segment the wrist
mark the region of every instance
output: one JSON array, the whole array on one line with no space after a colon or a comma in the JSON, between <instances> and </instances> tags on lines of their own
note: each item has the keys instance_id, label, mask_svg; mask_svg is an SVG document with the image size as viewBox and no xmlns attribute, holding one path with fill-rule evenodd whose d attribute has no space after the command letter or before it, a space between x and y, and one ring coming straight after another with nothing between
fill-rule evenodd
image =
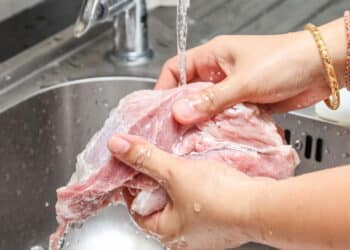
<instances>
[{"instance_id":1,"label":"wrist","mask_svg":"<svg viewBox=\"0 0 350 250\"><path fill-rule=\"evenodd\" d=\"M281 41L285 41L283 45L286 52L286 61L287 59L291 69L294 69L294 77L291 78L291 82L294 83L294 87L301 86L305 88L313 88L330 90L329 85L326 74L319 52L317 45L310 32L306 31L301 31L297 32L288 33L283 35L284 39ZM327 95L325 96L320 96L320 100L324 99ZM299 83L296 86L295 83Z\"/></svg>"},{"instance_id":2,"label":"wrist","mask_svg":"<svg viewBox=\"0 0 350 250\"><path fill-rule=\"evenodd\" d=\"M345 27L344 26L344 22L343 17L339 19L334 21L330 23L324 25L319 28L322 36L325 41L328 50L332 59L339 83L343 88L344 84L345 62L346 56L347 44Z\"/></svg>"},{"instance_id":3,"label":"wrist","mask_svg":"<svg viewBox=\"0 0 350 250\"><path fill-rule=\"evenodd\" d=\"M250 241L262 244L268 244L271 236L271 231L268 226L268 221L272 218L267 218L266 214L264 214L264 208L269 200L272 199L274 187L277 182L276 180L267 178L261 178L263 179L258 178L254 185L255 185L254 191L250 194L252 198L250 203L249 214L247 217L246 226L248 234L250 238Z\"/></svg>"},{"instance_id":4,"label":"wrist","mask_svg":"<svg viewBox=\"0 0 350 250\"><path fill-rule=\"evenodd\" d=\"M229 203L226 207L231 209L226 210L223 214L228 227L235 225L235 227L239 229L242 239L246 239L243 243L251 242L264 243L261 239L261 224L256 220L261 217L259 206L261 206L261 201L266 195L269 189L271 191L271 187L276 180L268 178L258 177L250 178L244 185L240 184L239 191L237 185L234 185L233 189L232 194L240 194L238 195L233 195Z\"/></svg>"}]
</instances>

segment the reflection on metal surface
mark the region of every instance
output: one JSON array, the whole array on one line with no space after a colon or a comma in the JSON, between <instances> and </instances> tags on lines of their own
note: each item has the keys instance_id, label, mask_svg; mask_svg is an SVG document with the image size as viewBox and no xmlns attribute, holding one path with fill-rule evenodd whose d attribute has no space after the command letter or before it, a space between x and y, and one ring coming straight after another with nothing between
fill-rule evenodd
<instances>
[{"instance_id":1,"label":"reflection on metal surface","mask_svg":"<svg viewBox=\"0 0 350 250\"><path fill-rule=\"evenodd\" d=\"M66 238L64 246L61 250L83 250L87 249L94 250L114 250L118 249L127 250L159 250L164 249L157 241L145 235L137 229L129 217L126 207L120 206L116 207L112 206L105 209L96 216L90 219L79 228L71 229Z\"/></svg>"},{"instance_id":2,"label":"reflection on metal surface","mask_svg":"<svg viewBox=\"0 0 350 250\"><path fill-rule=\"evenodd\" d=\"M75 26L74 32L77 37L80 37L89 31L93 27L98 24L108 21L114 21L114 50L111 54L111 58L117 62L132 65L140 64L148 62L152 58L153 54L152 50L149 48L148 37L148 27L146 1L144 0L85 0Z\"/></svg>"}]
</instances>

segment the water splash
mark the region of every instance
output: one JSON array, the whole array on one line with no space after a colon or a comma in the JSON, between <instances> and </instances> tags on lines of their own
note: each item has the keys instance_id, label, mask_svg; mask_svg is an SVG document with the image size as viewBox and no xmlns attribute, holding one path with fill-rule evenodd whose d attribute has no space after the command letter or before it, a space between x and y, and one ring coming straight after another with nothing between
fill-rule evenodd
<instances>
[{"instance_id":1,"label":"water splash","mask_svg":"<svg viewBox=\"0 0 350 250\"><path fill-rule=\"evenodd\" d=\"M178 0L177 9L177 21L176 25L177 31L177 47L179 59L179 65L180 81L180 85L184 85L187 83L186 74L186 58L187 36L187 11L190 5L190 0Z\"/></svg>"},{"instance_id":2,"label":"water splash","mask_svg":"<svg viewBox=\"0 0 350 250\"><path fill-rule=\"evenodd\" d=\"M194 212L196 213L200 213L201 211L201 205L198 203L194 203L193 208Z\"/></svg>"},{"instance_id":3,"label":"water splash","mask_svg":"<svg viewBox=\"0 0 350 250\"><path fill-rule=\"evenodd\" d=\"M31 246L30 250L45 250L44 247L40 246L41 245L37 245L32 247Z\"/></svg>"}]
</instances>

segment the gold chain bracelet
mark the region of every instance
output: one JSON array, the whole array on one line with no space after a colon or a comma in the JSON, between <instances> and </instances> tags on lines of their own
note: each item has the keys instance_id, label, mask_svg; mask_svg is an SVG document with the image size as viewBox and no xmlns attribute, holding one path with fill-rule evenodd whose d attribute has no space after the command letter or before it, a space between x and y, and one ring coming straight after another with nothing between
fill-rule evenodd
<instances>
[{"instance_id":1,"label":"gold chain bracelet","mask_svg":"<svg viewBox=\"0 0 350 250\"><path fill-rule=\"evenodd\" d=\"M310 23L305 26L305 30L308 30L312 35L316 43L324 66L326 71L331 90L331 99L330 97L325 100L326 105L331 109L334 110L338 109L340 105L340 85L337 79L336 71L335 70L332 61L331 57L324 41L318 28L314 25Z\"/></svg>"}]
</instances>

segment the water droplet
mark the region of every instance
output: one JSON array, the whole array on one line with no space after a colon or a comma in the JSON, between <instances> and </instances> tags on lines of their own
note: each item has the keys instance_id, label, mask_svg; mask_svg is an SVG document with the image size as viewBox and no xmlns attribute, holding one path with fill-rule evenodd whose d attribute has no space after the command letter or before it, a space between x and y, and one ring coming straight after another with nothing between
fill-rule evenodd
<instances>
[{"instance_id":1,"label":"water droplet","mask_svg":"<svg viewBox=\"0 0 350 250\"><path fill-rule=\"evenodd\" d=\"M303 121L299 120L297 121L298 125L301 125L303 123L301 122Z\"/></svg>"},{"instance_id":2,"label":"water droplet","mask_svg":"<svg viewBox=\"0 0 350 250\"><path fill-rule=\"evenodd\" d=\"M273 233L270 229L269 231L269 235L272 235Z\"/></svg>"},{"instance_id":3,"label":"water droplet","mask_svg":"<svg viewBox=\"0 0 350 250\"><path fill-rule=\"evenodd\" d=\"M330 151L327 147L324 152L326 153L324 154L329 154L330 152Z\"/></svg>"},{"instance_id":4,"label":"water droplet","mask_svg":"<svg viewBox=\"0 0 350 250\"><path fill-rule=\"evenodd\" d=\"M26 169L27 168L27 164L24 162L22 162L21 167L22 169Z\"/></svg>"},{"instance_id":5,"label":"water droplet","mask_svg":"<svg viewBox=\"0 0 350 250\"><path fill-rule=\"evenodd\" d=\"M4 77L5 81L9 81L13 78L9 75L7 75Z\"/></svg>"},{"instance_id":6,"label":"water droplet","mask_svg":"<svg viewBox=\"0 0 350 250\"><path fill-rule=\"evenodd\" d=\"M184 236L181 236L179 242L178 243L178 247L182 249L187 247L187 243Z\"/></svg>"},{"instance_id":7,"label":"water droplet","mask_svg":"<svg viewBox=\"0 0 350 250\"><path fill-rule=\"evenodd\" d=\"M63 148L59 145L57 145L56 148L57 153L60 154L63 152Z\"/></svg>"},{"instance_id":8,"label":"water droplet","mask_svg":"<svg viewBox=\"0 0 350 250\"><path fill-rule=\"evenodd\" d=\"M200 213L201 211L201 205L198 203L194 203L193 208L194 212L196 213Z\"/></svg>"},{"instance_id":9,"label":"water droplet","mask_svg":"<svg viewBox=\"0 0 350 250\"><path fill-rule=\"evenodd\" d=\"M345 159L350 157L350 153L343 153L342 155L342 159L343 157Z\"/></svg>"},{"instance_id":10,"label":"water droplet","mask_svg":"<svg viewBox=\"0 0 350 250\"><path fill-rule=\"evenodd\" d=\"M75 25L74 30L74 32L75 36L81 36L84 31L86 26L85 25L83 22L79 22Z\"/></svg>"},{"instance_id":11,"label":"water droplet","mask_svg":"<svg viewBox=\"0 0 350 250\"><path fill-rule=\"evenodd\" d=\"M17 196L21 196L22 194L22 190L19 189L17 190L16 191Z\"/></svg>"},{"instance_id":12,"label":"water droplet","mask_svg":"<svg viewBox=\"0 0 350 250\"><path fill-rule=\"evenodd\" d=\"M337 136L341 136L341 132L339 131L337 131L336 134Z\"/></svg>"},{"instance_id":13,"label":"water droplet","mask_svg":"<svg viewBox=\"0 0 350 250\"><path fill-rule=\"evenodd\" d=\"M98 89L99 92L102 92L103 90L102 86L101 88L100 86Z\"/></svg>"},{"instance_id":14,"label":"water droplet","mask_svg":"<svg viewBox=\"0 0 350 250\"><path fill-rule=\"evenodd\" d=\"M81 119L79 117L78 119L77 117L76 122L77 125L81 123Z\"/></svg>"},{"instance_id":15,"label":"water droplet","mask_svg":"<svg viewBox=\"0 0 350 250\"><path fill-rule=\"evenodd\" d=\"M146 233L146 237L145 235L146 239L151 239L151 236L147 234Z\"/></svg>"},{"instance_id":16,"label":"water droplet","mask_svg":"<svg viewBox=\"0 0 350 250\"><path fill-rule=\"evenodd\" d=\"M31 246L30 250L45 250L44 247L40 246L41 245L37 245L32 247Z\"/></svg>"},{"instance_id":17,"label":"water droplet","mask_svg":"<svg viewBox=\"0 0 350 250\"><path fill-rule=\"evenodd\" d=\"M103 106L107 108L109 107L109 104L107 100L104 100L103 102Z\"/></svg>"},{"instance_id":18,"label":"water droplet","mask_svg":"<svg viewBox=\"0 0 350 250\"><path fill-rule=\"evenodd\" d=\"M50 203L46 201L44 205L46 206L44 207L49 207L50 205Z\"/></svg>"}]
</instances>

